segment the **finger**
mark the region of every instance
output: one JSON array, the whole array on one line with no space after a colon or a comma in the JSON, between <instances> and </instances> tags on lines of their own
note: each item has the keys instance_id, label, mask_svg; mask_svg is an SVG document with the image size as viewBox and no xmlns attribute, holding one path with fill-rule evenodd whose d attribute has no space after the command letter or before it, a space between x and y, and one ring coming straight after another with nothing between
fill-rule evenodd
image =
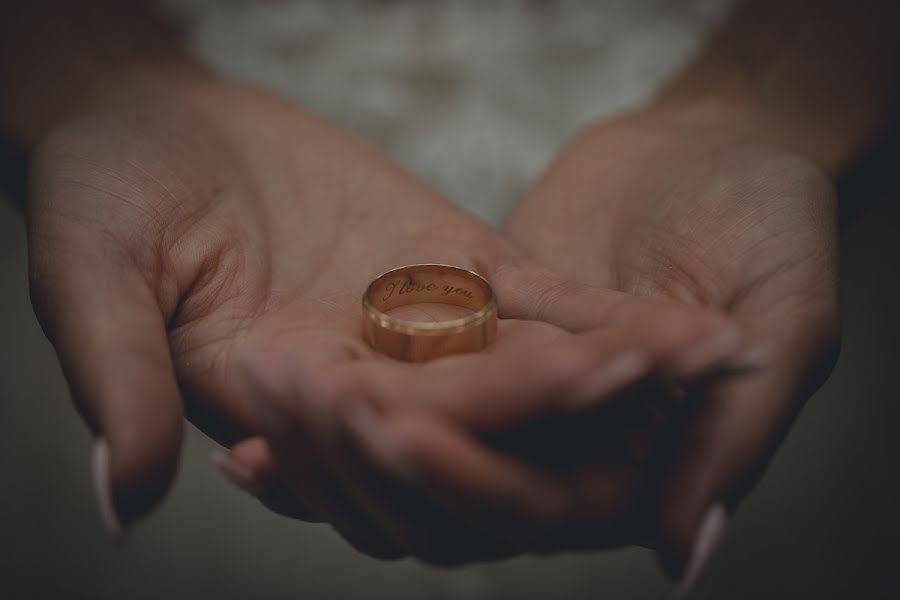
<instances>
[{"instance_id":1,"label":"finger","mask_svg":"<svg viewBox=\"0 0 900 600\"><path fill-rule=\"evenodd\" d=\"M542 348L540 352L510 348L504 351L455 356L420 365L378 360L358 361L339 368L339 378L354 389L365 390L366 396L381 410L403 409L438 411L463 426L483 431L512 425L529 418L529 407L542 404L545 396L557 394L592 369L594 357L569 336ZM648 367L647 362L641 354L626 356L615 371L625 378Z\"/></svg>"},{"instance_id":2,"label":"finger","mask_svg":"<svg viewBox=\"0 0 900 600\"><path fill-rule=\"evenodd\" d=\"M343 465L337 471L346 488L358 499L359 506L395 538L404 552L427 563L444 566L455 566L469 562L493 560L518 554L517 550L495 538L482 528L473 527L434 501L428 491L412 485L384 471L354 434L353 421L377 417L366 402L360 402L344 413L341 458Z\"/></svg>"},{"instance_id":3,"label":"finger","mask_svg":"<svg viewBox=\"0 0 900 600\"><path fill-rule=\"evenodd\" d=\"M695 412L686 416L689 424L682 437L676 441L678 451L669 477L662 489L659 507L659 555L662 563L673 574L683 573L690 560L694 576L698 571L697 558L708 558L710 539L721 534L724 510L731 512L756 481L802 404L824 380L836 357L836 336L832 322L796 326L784 325L779 333L791 342L775 342L766 359L766 366L755 372L714 383L703 392Z\"/></svg>"},{"instance_id":4,"label":"finger","mask_svg":"<svg viewBox=\"0 0 900 600\"><path fill-rule=\"evenodd\" d=\"M297 497L276 471L270 449L266 441L261 436L243 440L226 452L216 451L211 456L212 463L227 480L240 489L256 498L270 510L287 517L311 522L322 522L305 504L302 499Z\"/></svg>"},{"instance_id":5,"label":"finger","mask_svg":"<svg viewBox=\"0 0 900 600\"><path fill-rule=\"evenodd\" d=\"M392 485L362 461L345 460L340 464L333 457L329 459L332 493L318 502L329 506L350 505L357 511L352 523L338 515L326 513L326 518L339 524L338 529L358 547L365 548L366 540L359 541L363 529L376 530L367 538L382 537L377 530L386 533L400 551L411 553L428 562L446 564L511 555L506 544L498 544L470 528L457 525L458 521L445 511L436 509L420 489ZM294 409L299 412L299 405L309 406L308 398L332 398L327 401L333 409L344 401L360 399L372 393L371 381L347 376L347 372L361 373L355 368L338 367L326 374L323 369L315 376L291 373L293 382L307 381L298 388L306 388L306 393L299 393ZM333 410L312 410L303 416L304 426L291 426L293 442L318 433L322 438L333 437L326 445L334 448ZM391 361L376 361L374 365L396 372L394 383L426 382L435 379L429 365L408 365ZM491 353L463 359L464 372L461 381L474 381L484 385L480 374L494 374L495 359ZM319 481L304 484L296 493L302 494L311 488L321 490L323 483ZM472 372L467 359L486 362L486 367ZM304 476L296 471L296 452L289 479L295 482ZM562 359L561 364L568 369L574 361ZM530 392L528 381L519 391ZM521 363L513 363L516 370L522 369ZM319 456L324 460L327 452L320 452ZM454 373L450 379L461 380ZM394 396L387 401L398 401Z\"/></svg>"},{"instance_id":6,"label":"finger","mask_svg":"<svg viewBox=\"0 0 900 600\"><path fill-rule=\"evenodd\" d=\"M409 414L383 418L359 411L350 421L352 429L365 455L385 473L412 488L423 490L432 501L476 531L482 530L496 541L491 548L510 554L526 551L549 551L570 547L599 547L621 543L623 532L617 527L634 503L639 487L635 472L615 465L596 465L591 470L568 474L531 467L503 454L492 451L428 416Z\"/></svg>"},{"instance_id":7,"label":"finger","mask_svg":"<svg viewBox=\"0 0 900 600\"><path fill-rule=\"evenodd\" d=\"M671 378L689 378L705 372L712 362L733 353L741 338L741 329L734 320L712 308L687 305L683 303L636 296L561 278L543 269L534 267L518 269L508 268L498 272L495 281L502 317L546 322L572 332L583 332L599 329L605 331L615 327L625 328L635 346L649 351L656 356L665 358L665 365ZM728 365L739 369L745 365Z\"/></svg>"},{"instance_id":8,"label":"finger","mask_svg":"<svg viewBox=\"0 0 900 600\"><path fill-rule=\"evenodd\" d=\"M563 278L540 267L509 268L498 271L492 281L497 296L501 317L547 322L572 332L578 332L618 323L630 322L638 323L648 318L655 323L681 328L696 327L699 333L731 328L734 324L725 315L714 309L643 297Z\"/></svg>"},{"instance_id":9,"label":"finger","mask_svg":"<svg viewBox=\"0 0 900 600\"><path fill-rule=\"evenodd\" d=\"M600 462L614 462L640 469L646 469L659 460L659 455L670 438L669 430L672 420L667 414L678 408L674 406L668 411L663 409L671 404L668 391L650 379L609 393L614 397L605 401L601 409L567 414L562 414L550 411L520 426L486 433L480 439L492 448L500 450L528 463L548 469L573 470Z\"/></svg>"},{"instance_id":10,"label":"finger","mask_svg":"<svg viewBox=\"0 0 900 600\"><path fill-rule=\"evenodd\" d=\"M549 340L520 335L516 346L497 347L489 353L450 357L422 365L410 365L388 361L359 361L341 368L341 378L368 392L370 398L383 410L395 407L437 411L465 428L481 432L512 428L549 414L581 412L597 409L616 397L618 392L653 373L660 374L697 375L726 361L740 349L742 342L740 331L734 327L718 332L711 338L697 338L694 329L647 319L641 322L610 326L600 331L576 335L565 335Z\"/></svg>"},{"instance_id":11,"label":"finger","mask_svg":"<svg viewBox=\"0 0 900 600\"><path fill-rule=\"evenodd\" d=\"M97 437L93 465L98 500L105 525L112 535L120 535L129 524L156 505L170 485L178 465L183 429L183 407L170 356L165 323L158 300L134 263L118 245L75 226L54 228L43 215L29 214L30 269L32 302L46 334L54 346L77 407Z\"/></svg>"},{"instance_id":12,"label":"finger","mask_svg":"<svg viewBox=\"0 0 900 600\"><path fill-rule=\"evenodd\" d=\"M336 432L335 405L340 400L335 388L329 388L327 378L321 380L298 365L286 365L278 358L269 361L265 355L246 352L237 362L257 410L258 424L269 448L275 469L291 491L315 517L327 522L357 550L376 558L395 559L405 555L393 539L356 504L354 499L334 476Z\"/></svg>"},{"instance_id":13,"label":"finger","mask_svg":"<svg viewBox=\"0 0 900 600\"><path fill-rule=\"evenodd\" d=\"M383 558L398 558L411 553L431 563L454 564L452 557L463 544L450 541L447 531L455 534L460 531L445 513L438 516L423 498L416 498L415 490L402 490L358 460L346 448L346 427L336 424L341 430L342 451L316 453L323 465L327 463L327 475L322 468L315 474L302 466L294 448L287 475L278 471L268 443L260 439L246 441L232 449L229 457L239 462L238 470L226 465L223 474L237 485L265 498L270 493L275 479L280 479L290 488L294 503L317 507L320 520L329 520L350 543L365 553ZM337 399L338 389L331 378L299 377L295 371L291 376L292 381L302 381L299 387L308 389L304 397L296 397L297 402L306 402L308 397L330 398L336 408L345 404ZM302 427L292 427L295 438L309 437L311 430L328 431L334 426L330 423L314 424L308 423ZM487 558L485 544L467 544L479 548L479 557ZM442 543L429 543L424 540L438 540ZM328 420L327 416L316 420Z\"/></svg>"}]
</instances>

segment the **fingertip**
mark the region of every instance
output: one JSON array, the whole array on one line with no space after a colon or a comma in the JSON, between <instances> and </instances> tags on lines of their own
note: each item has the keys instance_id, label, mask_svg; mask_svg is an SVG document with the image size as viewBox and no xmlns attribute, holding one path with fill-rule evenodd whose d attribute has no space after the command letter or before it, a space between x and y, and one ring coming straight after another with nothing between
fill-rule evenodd
<instances>
[{"instance_id":1,"label":"fingertip","mask_svg":"<svg viewBox=\"0 0 900 600\"><path fill-rule=\"evenodd\" d=\"M704 372L713 366L727 364L736 359L743 348L745 341L745 336L741 327L735 323L727 322L714 327L674 356L668 369L670 378L679 379L693 376L700 372Z\"/></svg>"},{"instance_id":2,"label":"fingertip","mask_svg":"<svg viewBox=\"0 0 900 600\"><path fill-rule=\"evenodd\" d=\"M669 563L669 567L678 566L677 575L679 580L672 595L672 600L685 600L694 590L706 571L709 564L719 547L724 537L729 519L729 515L723 503L715 503L704 512L702 517L696 525L687 553L677 558L677 564Z\"/></svg>"},{"instance_id":3,"label":"fingertip","mask_svg":"<svg viewBox=\"0 0 900 600\"><path fill-rule=\"evenodd\" d=\"M245 476L263 485L275 475L275 467L271 449L266 439L259 437L252 437L235 444L229 451L216 450L211 453L211 459L214 465L222 471L222 467L228 468L233 465Z\"/></svg>"},{"instance_id":4,"label":"fingertip","mask_svg":"<svg viewBox=\"0 0 900 600\"><path fill-rule=\"evenodd\" d=\"M226 480L239 489L255 497L262 496L266 486L264 478L251 468L240 461L233 458L230 453L215 449L210 455L210 460L213 465Z\"/></svg>"},{"instance_id":5,"label":"fingertip","mask_svg":"<svg viewBox=\"0 0 900 600\"><path fill-rule=\"evenodd\" d=\"M125 529L155 508L162 500L173 482L179 466L183 432L183 424L181 412L166 415L166 411L146 412L140 422L134 418L111 418L107 413L103 429L104 433L95 447L95 461L99 461L94 473L104 473L109 491L110 505Z\"/></svg>"},{"instance_id":6,"label":"fingertip","mask_svg":"<svg viewBox=\"0 0 900 600\"><path fill-rule=\"evenodd\" d=\"M210 461L219 473L230 483L239 489L257 499L269 509L278 514L291 518L314 522L322 521L304 505L301 499L295 496L284 482L278 477L268 443L263 438L255 437L236 444L230 451L214 450L210 453Z\"/></svg>"},{"instance_id":7,"label":"fingertip","mask_svg":"<svg viewBox=\"0 0 900 600\"><path fill-rule=\"evenodd\" d=\"M695 538L704 517L704 512L712 503L707 502L698 495L687 493L680 494L669 485L670 489L662 494L656 546L658 558L661 566L668 575L676 580L681 578L692 552Z\"/></svg>"},{"instance_id":8,"label":"fingertip","mask_svg":"<svg viewBox=\"0 0 900 600\"><path fill-rule=\"evenodd\" d=\"M726 502L728 487L725 482L722 462L714 457L723 451L712 440L708 439L696 449L706 459L701 461L684 459L660 492L657 527L657 548L661 566L672 578L681 579L686 575L704 528L709 527L708 521L726 521L735 508L733 501Z\"/></svg>"},{"instance_id":9,"label":"fingertip","mask_svg":"<svg viewBox=\"0 0 900 600\"><path fill-rule=\"evenodd\" d=\"M639 350L628 350L611 358L598 368L588 373L577 382L570 397L566 402L566 409L577 412L593 409L613 398L613 392L618 391L637 380L650 371L653 365L652 357L649 353Z\"/></svg>"}]
</instances>

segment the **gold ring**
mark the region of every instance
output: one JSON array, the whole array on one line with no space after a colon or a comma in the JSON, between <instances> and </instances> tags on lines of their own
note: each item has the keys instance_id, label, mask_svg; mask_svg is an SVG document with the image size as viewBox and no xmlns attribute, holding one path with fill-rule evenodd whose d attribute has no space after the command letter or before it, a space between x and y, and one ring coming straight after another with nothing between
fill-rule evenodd
<instances>
[{"instance_id":1,"label":"gold ring","mask_svg":"<svg viewBox=\"0 0 900 600\"><path fill-rule=\"evenodd\" d=\"M481 351L496 338L497 324L497 303L492 288L486 279L474 272L458 267L440 264L416 264L393 269L377 277L368 287L362 299L364 339L376 350L393 358L410 362L422 362L448 355ZM449 304L470 309L473 313L457 319L435 322L415 322L394 318L386 313L398 307L423 303Z\"/></svg>"}]
</instances>

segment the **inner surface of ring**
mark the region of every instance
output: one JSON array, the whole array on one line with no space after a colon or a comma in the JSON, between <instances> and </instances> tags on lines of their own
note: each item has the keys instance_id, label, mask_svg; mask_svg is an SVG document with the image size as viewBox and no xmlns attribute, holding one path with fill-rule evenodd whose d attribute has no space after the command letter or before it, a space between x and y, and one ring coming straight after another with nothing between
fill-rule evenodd
<instances>
[{"instance_id":1,"label":"inner surface of ring","mask_svg":"<svg viewBox=\"0 0 900 600\"><path fill-rule=\"evenodd\" d=\"M463 269L441 265L417 265L388 272L372 282L366 293L368 304L380 312L382 317L392 320L400 320L385 314L397 308L417 304L447 304L468 309L475 313L485 308L492 301L492 292L487 282L480 277ZM433 324L439 326L447 322Z\"/></svg>"}]
</instances>

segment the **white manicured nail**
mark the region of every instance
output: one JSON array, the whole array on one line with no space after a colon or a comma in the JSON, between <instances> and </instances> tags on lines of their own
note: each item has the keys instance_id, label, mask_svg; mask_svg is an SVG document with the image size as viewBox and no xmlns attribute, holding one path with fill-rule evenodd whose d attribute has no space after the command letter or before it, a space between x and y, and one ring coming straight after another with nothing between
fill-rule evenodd
<instances>
[{"instance_id":1,"label":"white manicured nail","mask_svg":"<svg viewBox=\"0 0 900 600\"><path fill-rule=\"evenodd\" d=\"M710 559L722 541L728 520L727 512L723 504L715 504L707 512L703 519L697 532L691 554L688 560L682 579L675 589L671 600L685 600L692 592L705 571Z\"/></svg>"},{"instance_id":2,"label":"white manicured nail","mask_svg":"<svg viewBox=\"0 0 900 600\"><path fill-rule=\"evenodd\" d=\"M256 498L263 493L265 487L263 482L253 475L251 470L232 459L226 452L215 450L210 455L210 460L224 478L236 487Z\"/></svg>"},{"instance_id":3,"label":"white manicured nail","mask_svg":"<svg viewBox=\"0 0 900 600\"><path fill-rule=\"evenodd\" d=\"M634 382L650 370L651 364L650 357L642 351L632 350L624 353L614 358L579 381L568 403L568 409L575 411L581 411L590 409L607 398L610 393L620 390L629 384Z\"/></svg>"},{"instance_id":4,"label":"white manicured nail","mask_svg":"<svg viewBox=\"0 0 900 600\"><path fill-rule=\"evenodd\" d=\"M92 476L95 496L100 516L107 533L115 540L119 541L124 537L125 528L116 510L112 494L110 470L110 461L108 443L104 438L99 438L94 445L91 463Z\"/></svg>"},{"instance_id":5,"label":"white manicured nail","mask_svg":"<svg viewBox=\"0 0 900 600\"><path fill-rule=\"evenodd\" d=\"M725 360L739 349L743 341L743 335L736 326L725 330L684 351L678 359L673 371L672 376L679 377L691 375L700 370L706 369L711 365Z\"/></svg>"}]
</instances>

